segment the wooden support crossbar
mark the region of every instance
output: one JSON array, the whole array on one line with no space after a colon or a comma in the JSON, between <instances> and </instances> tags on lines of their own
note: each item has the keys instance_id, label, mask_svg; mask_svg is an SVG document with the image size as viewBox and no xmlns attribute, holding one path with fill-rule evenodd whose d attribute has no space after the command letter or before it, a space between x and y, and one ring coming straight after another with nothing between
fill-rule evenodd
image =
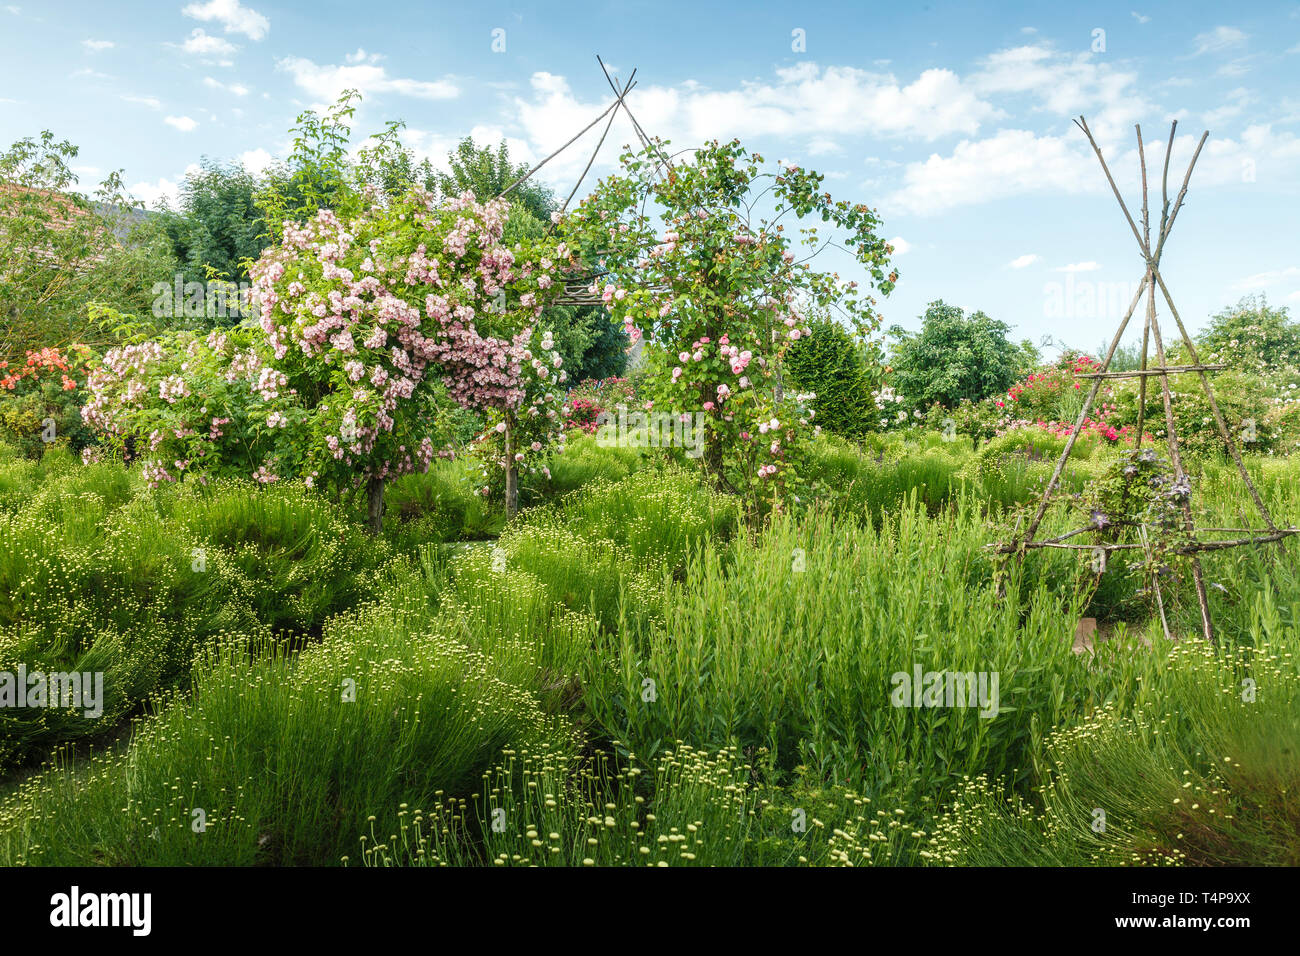
<instances>
[{"instance_id":1,"label":"wooden support crossbar","mask_svg":"<svg viewBox=\"0 0 1300 956\"><path fill-rule=\"evenodd\" d=\"M1110 542L1091 544L1077 544L1067 543L1060 538L989 546L997 553L1013 554L1025 549L1040 549L1049 548L1095 552L1099 551L1140 550L1147 546L1137 542ZM1276 542L1293 535L1300 534L1300 527L1289 527L1249 536L1223 540L1201 540L1170 550L1178 554L1193 554L1205 551L1218 550L1235 547ZM1096 531L1096 528L1088 528L1081 531ZM1246 532L1251 529L1238 529Z\"/></svg>"},{"instance_id":2,"label":"wooden support crossbar","mask_svg":"<svg viewBox=\"0 0 1300 956\"><path fill-rule=\"evenodd\" d=\"M1158 376L1199 372L1204 371L1216 371L1228 368L1226 364L1211 364L1207 365L1188 365L1161 367L1117 372L1106 372L1082 374L1076 375L1075 378L1091 379L1095 378L1104 379L1113 379L1136 378L1146 376Z\"/></svg>"}]
</instances>

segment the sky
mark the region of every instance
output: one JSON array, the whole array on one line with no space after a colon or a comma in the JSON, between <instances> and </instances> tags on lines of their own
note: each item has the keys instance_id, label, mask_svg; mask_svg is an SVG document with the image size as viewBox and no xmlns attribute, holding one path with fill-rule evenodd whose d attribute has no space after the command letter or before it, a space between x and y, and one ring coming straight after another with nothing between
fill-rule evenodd
<instances>
[{"instance_id":1,"label":"sky","mask_svg":"<svg viewBox=\"0 0 1300 956\"><path fill-rule=\"evenodd\" d=\"M1135 216L1141 205L1134 123L1141 123L1155 196L1171 120L1179 121L1171 159L1171 192L1180 182L1202 131L1210 132L1164 255L1162 271L1181 315L1193 329L1249 293L1300 314L1300 2L1028 4L723 3L645 2L543 4L205 0L114 2L0 2L0 146L47 129L81 147L76 167L86 189L118 168L134 194L151 206L170 197L199 159L238 160L256 171L288 153L291 122L305 108L322 109L348 87L364 94L353 126L357 142L395 118L405 121L404 141L416 154L444 167L447 152L465 134L484 144L505 140L518 162L542 159L589 123L612 99L596 53L622 78L638 70L628 102L643 128L681 148L735 136L768 159L823 171L831 194L876 208L901 276L895 292L878 302L885 324L917 329L926 304L936 299L1006 321L1016 337L1092 351L1113 334L1144 270L1137 246L1091 149L1072 119L1084 114ZM566 196L597 143L597 127L538 174ZM609 174L634 132L619 118L590 177ZM823 264L849 278L866 279L853 263L832 253Z\"/></svg>"}]
</instances>

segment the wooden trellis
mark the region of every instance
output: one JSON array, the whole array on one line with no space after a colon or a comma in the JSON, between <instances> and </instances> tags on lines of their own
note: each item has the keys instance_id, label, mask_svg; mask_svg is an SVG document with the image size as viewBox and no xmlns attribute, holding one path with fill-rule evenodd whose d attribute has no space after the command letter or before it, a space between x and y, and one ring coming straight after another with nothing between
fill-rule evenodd
<instances>
[{"instance_id":1,"label":"wooden trellis","mask_svg":"<svg viewBox=\"0 0 1300 956\"><path fill-rule=\"evenodd\" d=\"M1197 145L1172 208L1169 201L1168 175L1177 122L1172 123L1163 163L1161 216L1157 236L1153 247L1148 198L1148 178L1141 128L1136 126L1142 190L1141 230L1129 211L1097 143L1083 116L1074 122L1087 137L1136 240L1144 262L1144 276L1114 336L1098 373L1081 376L1093 380L1083 405L1033 517L1024 532L996 549L999 553L1022 555L1030 548L1057 548L1108 552L1125 549L1143 549L1150 555L1150 544L1144 528L1139 528L1140 542L1081 544L1069 540L1098 529L1094 524L1043 541L1035 538L1086 419L1104 381L1126 378L1139 379L1138 416L1135 449L1142 446L1148 378L1155 377L1160 383L1170 460L1176 483L1186 483L1169 382L1170 374L1197 373L1219 433L1235 463L1251 499L1265 526L1261 528L1196 528L1189 493L1181 498L1183 529L1188 542L1172 550L1190 557L1204 638L1215 641L1199 553L1241 546L1277 542L1300 532L1300 527L1278 528L1254 484L1219 407L1207 373L1223 369L1224 365L1202 363L1159 270L1166 241L1185 199L1190 178L1209 133L1204 132ZM1144 294L1147 300L1140 369L1115 373L1108 369L1125 330ZM1158 288L1176 324L1191 361L1190 365L1168 365L1156 307L1156 289ZM1158 580L1153 583L1164 629L1169 634ZM1200 534L1233 534L1232 538L1203 539ZM1149 366L1150 346L1154 343L1156 364Z\"/></svg>"}]
</instances>

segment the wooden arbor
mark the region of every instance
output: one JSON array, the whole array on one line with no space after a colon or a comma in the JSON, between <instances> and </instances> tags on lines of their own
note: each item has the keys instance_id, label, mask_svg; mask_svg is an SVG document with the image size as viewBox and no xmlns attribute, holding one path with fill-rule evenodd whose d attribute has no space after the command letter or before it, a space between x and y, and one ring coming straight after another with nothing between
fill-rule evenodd
<instances>
[{"instance_id":1,"label":"wooden arbor","mask_svg":"<svg viewBox=\"0 0 1300 956\"><path fill-rule=\"evenodd\" d=\"M1112 340L1099 372L1081 377L1093 379L1085 401L1036 510L1023 535L997 548L998 553L1023 555L1030 548L1064 548L1107 553L1122 549L1144 549L1149 556L1151 552L1145 528L1139 528L1140 543L1077 544L1069 540L1098 528L1090 525L1044 541L1035 538L1075 443L1104 380L1139 378L1139 397L1136 448L1142 447L1147 383L1152 376L1160 382L1169 453L1176 483L1187 483L1174 416L1169 381L1170 374L1196 373L1205 394L1219 433L1265 526L1261 528L1196 528L1188 494L1181 499L1181 512L1187 543L1175 550L1190 557L1204 638L1215 641L1199 552L1282 540L1300 531L1297 527L1278 528L1256 489L1219 407L1207 373L1225 367L1202 363L1160 272L1161 256L1188 189L1189 180L1209 133L1203 132L1171 209L1168 190L1168 175L1177 122L1172 123L1163 163L1161 216L1153 245L1148 198L1148 178L1141 128L1136 127L1142 191L1141 230L1135 221L1083 116L1074 122L1087 137L1136 240L1144 262L1144 276ZM1145 293L1146 304L1140 369L1127 372L1113 372L1108 369L1125 330ZM1169 366L1155 305L1157 287L1169 309L1191 361L1191 365ZM1158 579L1154 586L1165 634L1169 635ZM1229 538L1203 539L1200 534L1235 535ZM1151 343L1155 346L1155 365L1149 365Z\"/></svg>"}]
</instances>

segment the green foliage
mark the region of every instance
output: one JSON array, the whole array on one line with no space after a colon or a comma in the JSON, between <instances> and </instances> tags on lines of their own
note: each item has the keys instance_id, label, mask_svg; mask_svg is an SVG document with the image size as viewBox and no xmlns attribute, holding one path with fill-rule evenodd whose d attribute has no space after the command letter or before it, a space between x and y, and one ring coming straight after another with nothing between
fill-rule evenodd
<instances>
[{"instance_id":1,"label":"green foliage","mask_svg":"<svg viewBox=\"0 0 1300 956\"><path fill-rule=\"evenodd\" d=\"M1265 591L1253 604L1254 647L1221 652L1198 642L1184 643L1158 663L1159 694L1143 694L1141 703L1128 715L1113 705L1100 708L1077 726L1056 732L1046 744L1044 781L1039 790L1042 809L1020 799L1007 800L987 778L977 778L958 786L954 804L935 828L935 849L925 855L937 864L980 866L1053 866L1126 865L1223 866L1296 865L1300 860L1300 811L1292 791L1300 766L1294 743L1300 733L1300 682L1293 653L1295 630L1280 627L1271 594ZM1262 689L1257 695L1244 689L1256 685Z\"/></svg>"},{"instance_id":2,"label":"green foliage","mask_svg":"<svg viewBox=\"0 0 1300 956\"><path fill-rule=\"evenodd\" d=\"M1118 564L1094 572L1085 552L1043 551L1004 567L987 552L1037 500L1064 439L1052 429L1013 428L978 447L936 429L866 433L857 445L825 432L806 445L813 510L746 521L735 499L712 490L657 451L604 447L582 434L548 477L532 476L525 509L505 527L473 491L474 465L458 458L393 483L381 540L361 533L358 513L293 488L228 482L144 490L140 477L116 464L79 465L65 447L31 461L0 444L0 672L25 665L106 671L105 715L98 721L53 708L0 711L7 764L45 754L53 743L102 737L149 701L130 737L102 756L66 752L0 794L0 862L14 864L233 865L790 865L1295 863L1300 570L1267 547L1202 555L1220 651L1188 639L1172 646ZM1055 537L1102 513L1098 534L1165 521L1176 503L1159 463L1140 462L1137 494L1099 436L1078 443L1061 490L1077 507L1052 509L1039 535ZM997 674L997 707L897 706L897 678L923 671ZM1233 465L1211 456L1197 461L1193 500L1205 527L1240 521L1240 480ZM1300 522L1297 462L1251 454L1246 462L1279 525ZM1164 581L1170 631L1195 634L1199 616L1186 580ZM1080 616L1106 619L1092 653L1071 653ZM1105 835L1092 830L1095 807L1108 812Z\"/></svg>"},{"instance_id":3,"label":"green foliage","mask_svg":"<svg viewBox=\"0 0 1300 956\"><path fill-rule=\"evenodd\" d=\"M481 201L495 198L527 174L529 166L511 161L507 143L503 139L495 149L478 145L471 137L465 136L447 156L448 171L433 171L428 185L447 197L457 197L468 190ZM551 189L538 179L529 179L514 187L509 195L512 203L538 223L549 223L552 212L559 206Z\"/></svg>"},{"instance_id":4,"label":"green foliage","mask_svg":"<svg viewBox=\"0 0 1300 956\"><path fill-rule=\"evenodd\" d=\"M397 138L405 123L390 120L381 132L373 134L353 154L351 146L351 123L362 98L359 91L348 89L322 115L309 108L298 115L290 131L293 147L288 158L268 168L256 196L256 205L266 226L262 245L270 245L282 236L285 223L303 223L315 218L320 211L329 210L341 219L357 217L371 203L395 199L410 192L413 187L422 186L429 171L426 163L422 176L413 172L411 156Z\"/></svg>"},{"instance_id":5,"label":"green foliage","mask_svg":"<svg viewBox=\"0 0 1300 956\"><path fill-rule=\"evenodd\" d=\"M172 242L186 282L222 278L236 283L248 279L247 262L256 259L270 240L267 225L257 207L257 198L260 185L256 177L240 164L226 164L204 159L198 171L187 174L180 193L180 210L162 215L163 227Z\"/></svg>"},{"instance_id":6,"label":"green foliage","mask_svg":"<svg viewBox=\"0 0 1300 956\"><path fill-rule=\"evenodd\" d=\"M49 448L56 445L80 450L93 440L93 435L82 419L80 408L86 397L84 388L92 357L92 351L85 345L74 345L63 352L55 348L46 348L38 352L29 352L26 363L12 367L0 359L0 440L7 441L29 458L39 458Z\"/></svg>"},{"instance_id":7,"label":"green foliage","mask_svg":"<svg viewBox=\"0 0 1300 956\"><path fill-rule=\"evenodd\" d=\"M468 191L482 201L496 197L514 184L508 196L511 204L505 235L506 242L540 239L551 227L551 217L560 207L550 188L534 178L515 184L530 171L526 165L513 163L504 139L494 148L477 145L471 137L464 137L447 157L448 171L430 172L425 184L446 198L455 198ZM551 332L571 381L605 378L622 374L626 367L627 333L612 321L604 307L548 305L540 320Z\"/></svg>"},{"instance_id":8,"label":"green foliage","mask_svg":"<svg viewBox=\"0 0 1300 956\"><path fill-rule=\"evenodd\" d=\"M21 360L27 351L76 343L100 344L106 340L87 315L87 302L95 300L138 312L146 311L154 281L170 280L176 264L160 225L141 215L138 203L128 197L119 172L110 173L91 198L77 192L77 177L71 167L79 148L45 130L39 140L28 137L18 141L0 156L0 359Z\"/></svg>"},{"instance_id":9,"label":"green foliage","mask_svg":"<svg viewBox=\"0 0 1300 956\"><path fill-rule=\"evenodd\" d=\"M802 473L804 436L813 431L803 397L785 392L777 376L787 348L810 331L804 311L836 307L863 336L878 324L871 296L806 262L796 263L796 249L814 257L824 244L815 221L827 223L882 295L891 292L898 277L887 260L892 248L875 234L881 221L868 206L835 200L822 189L823 175L791 165L765 173L763 157L744 148L737 139L725 144L714 140L695 152L690 162L669 166L660 142L621 156L622 172L606 179L562 221L563 234L584 260L604 265L602 298L614 319L647 340L647 383L651 400L673 415L698 411L704 418L702 464L716 486L744 494L754 510L798 506L809 489ZM790 212L801 221L798 240L788 239L780 219ZM760 195L769 217L752 214Z\"/></svg>"},{"instance_id":10,"label":"green foliage","mask_svg":"<svg viewBox=\"0 0 1300 956\"><path fill-rule=\"evenodd\" d=\"M1209 326L1198 337L1198 344L1208 352L1207 361L1227 362L1238 368L1246 368L1263 372L1288 366L1300 366L1300 323L1292 320L1286 307L1270 307L1262 294L1258 299L1253 296L1244 297L1233 307L1225 308L1211 318Z\"/></svg>"},{"instance_id":11,"label":"green foliage","mask_svg":"<svg viewBox=\"0 0 1300 956\"><path fill-rule=\"evenodd\" d=\"M868 365L859 344L843 326L828 317L810 319L811 334L796 341L785 354L785 365L793 384L800 390L817 394L812 404L816 412L815 422L825 430L848 437L859 437L871 428L871 422L880 416L869 392L876 379Z\"/></svg>"},{"instance_id":12,"label":"green foliage","mask_svg":"<svg viewBox=\"0 0 1300 956\"><path fill-rule=\"evenodd\" d=\"M929 304L922 318L923 327L919 333L909 333L896 326L890 332L898 339L890 363L895 374L894 384L911 408L926 408L936 402L950 409L963 399L976 401L1006 390L1014 383L1028 363L1034 348L1027 342L1017 346L1006 339L1011 327L978 311L967 317L961 309L938 300Z\"/></svg>"},{"instance_id":13,"label":"green foliage","mask_svg":"<svg viewBox=\"0 0 1300 956\"><path fill-rule=\"evenodd\" d=\"M422 609L424 595L407 590L393 594L388 604L337 621L318 650L296 657L233 640L204 657L189 700L160 701L152 718L139 724L128 754L96 758L89 781L57 767L31 779L0 809L0 857L8 863L57 864L90 856L108 865L334 865L357 850L357 838L371 820L388 833L399 825L398 806L432 807L445 792L465 792L506 746L560 745L564 738L548 726L534 699L511 682L523 673L524 656L487 658L431 627ZM194 830L193 808L203 809L205 829ZM87 814L96 821L92 831L75 825Z\"/></svg>"},{"instance_id":14,"label":"green foliage","mask_svg":"<svg viewBox=\"0 0 1300 956\"><path fill-rule=\"evenodd\" d=\"M195 487L167 494L149 494L118 464L61 467L51 451L36 469L44 474L38 485L22 463L0 465L0 590L0 670L104 671L104 714L91 719L71 710L0 709L0 765L28 758L61 741L106 733L150 695L185 677L196 654L222 634L268 635L285 630L304 637L317 634L327 617L357 603L369 585L368 574L388 553L319 498L281 488L254 495L249 485L222 483L206 489ZM19 485L3 476L17 468Z\"/></svg>"},{"instance_id":15,"label":"green foliage","mask_svg":"<svg viewBox=\"0 0 1300 956\"><path fill-rule=\"evenodd\" d=\"M1282 401L1276 389L1271 388L1256 375L1232 369L1210 373L1210 381L1219 410L1239 449L1266 454L1284 449L1285 436L1294 434L1300 422L1300 406ZM1169 377L1175 427L1183 453L1196 457L1226 457L1227 450L1199 375L1182 374ZM1162 395L1157 379L1148 383L1144 431L1161 440L1166 440L1167 425ZM1139 392L1135 384L1116 390L1116 404L1123 419L1135 423Z\"/></svg>"},{"instance_id":16,"label":"green foliage","mask_svg":"<svg viewBox=\"0 0 1300 956\"><path fill-rule=\"evenodd\" d=\"M514 753L484 778L483 791L472 800L450 798L431 810L404 814L399 833L385 840L371 827L363 862L368 866L502 865L506 866L735 866L744 863L753 800L743 762L726 749L713 756L684 745L663 755L648 770L633 759L620 771L602 756L592 765L556 751ZM502 814L514 826L494 827L494 815Z\"/></svg>"}]
</instances>

